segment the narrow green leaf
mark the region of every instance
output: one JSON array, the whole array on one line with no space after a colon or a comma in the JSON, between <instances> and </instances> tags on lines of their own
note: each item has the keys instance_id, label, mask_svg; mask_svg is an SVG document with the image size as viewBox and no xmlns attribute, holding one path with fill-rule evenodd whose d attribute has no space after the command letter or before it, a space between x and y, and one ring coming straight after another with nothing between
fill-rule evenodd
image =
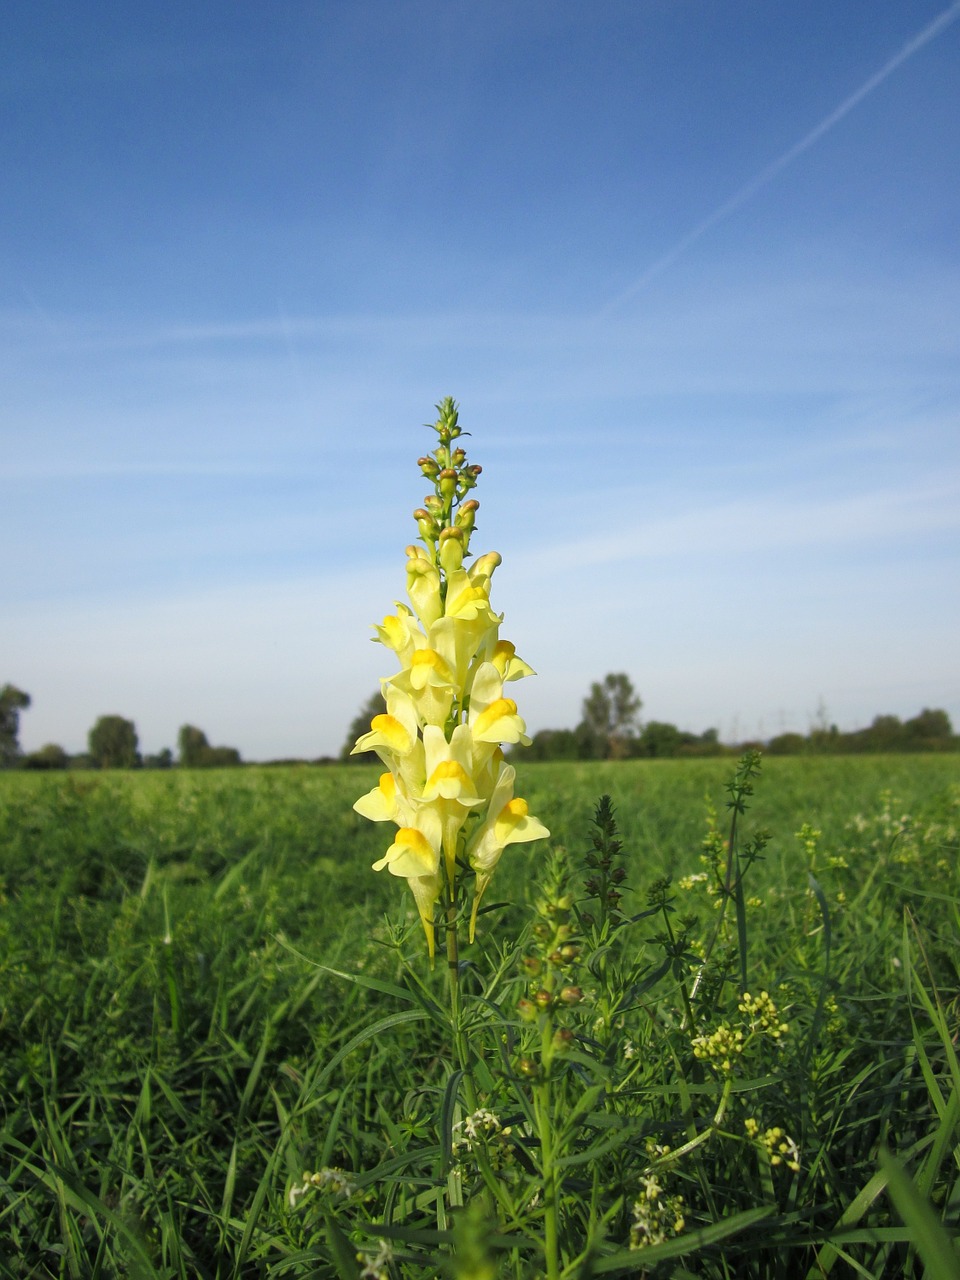
<instances>
[{"instance_id":1,"label":"narrow green leaf","mask_svg":"<svg viewBox=\"0 0 960 1280\"><path fill-rule=\"evenodd\" d=\"M332 1214L327 1210L325 1217L327 1238L334 1261L337 1273L341 1280L356 1280L359 1270L356 1250L334 1220Z\"/></svg>"},{"instance_id":2,"label":"narrow green leaf","mask_svg":"<svg viewBox=\"0 0 960 1280\"><path fill-rule=\"evenodd\" d=\"M880 1164L888 1179L888 1192L899 1215L909 1230L911 1239L924 1263L926 1280L957 1280L960 1275L960 1256L929 1203L917 1190L913 1182L897 1159L887 1149L880 1149Z\"/></svg>"},{"instance_id":3,"label":"narrow green leaf","mask_svg":"<svg viewBox=\"0 0 960 1280\"><path fill-rule=\"evenodd\" d=\"M614 1254L597 1258L592 1264L592 1274L640 1273L652 1264L665 1259L693 1253L700 1249L716 1243L740 1232L774 1213L772 1206L764 1206L739 1213L705 1228L689 1231L663 1243L636 1250L620 1251Z\"/></svg>"},{"instance_id":4,"label":"narrow green leaf","mask_svg":"<svg viewBox=\"0 0 960 1280\"><path fill-rule=\"evenodd\" d=\"M440 1117L440 1137L443 1154L444 1168L450 1168L452 1161L454 1114L457 1106L459 1086L465 1072L461 1069L452 1073L447 1081L442 1102Z\"/></svg>"}]
</instances>

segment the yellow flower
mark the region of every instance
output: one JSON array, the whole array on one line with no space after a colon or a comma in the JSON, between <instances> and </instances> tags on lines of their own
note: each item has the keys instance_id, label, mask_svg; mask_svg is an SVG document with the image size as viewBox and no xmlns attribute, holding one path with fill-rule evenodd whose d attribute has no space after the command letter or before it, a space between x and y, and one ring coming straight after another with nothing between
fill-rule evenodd
<instances>
[{"instance_id":1,"label":"yellow flower","mask_svg":"<svg viewBox=\"0 0 960 1280\"><path fill-rule=\"evenodd\" d=\"M500 673L492 662L481 663L474 678L471 694L468 722L475 742L488 744L513 743L529 744L530 740L525 733L525 723L518 713L516 701L502 696L503 680Z\"/></svg>"},{"instance_id":2,"label":"yellow flower","mask_svg":"<svg viewBox=\"0 0 960 1280\"><path fill-rule=\"evenodd\" d=\"M427 647L420 647L412 655L410 665L406 670L391 678L390 684L409 694L416 707L420 719L424 722L436 725L444 725L451 710L455 692L454 675L447 661L434 649Z\"/></svg>"},{"instance_id":3,"label":"yellow flower","mask_svg":"<svg viewBox=\"0 0 960 1280\"><path fill-rule=\"evenodd\" d=\"M504 850L508 844L532 841L549 836L549 830L536 818L529 814L527 801L512 795L517 771L512 766L504 764L501 768L488 808L488 815L469 843L467 853L470 864L477 874L470 923L469 937L473 942L478 906Z\"/></svg>"},{"instance_id":4,"label":"yellow flower","mask_svg":"<svg viewBox=\"0 0 960 1280\"><path fill-rule=\"evenodd\" d=\"M461 888L460 869L468 858L477 877L469 937L473 938L478 905L506 845L546 837L548 829L528 812L526 802L513 796L515 770L504 763L501 743L529 743L515 700L504 696L503 685L534 672L498 634L502 618L490 605L491 579L502 558L490 551L465 568L478 502L467 496L482 468L467 464L463 447L451 445L462 434L452 399L439 405L438 448L419 465L436 490L414 514L423 547L406 548L406 588L412 609L401 603L375 627L375 639L397 655L401 671L381 681L387 708L358 739L352 753L375 752L386 767L375 787L355 802L354 810L371 821L396 823L397 838L373 867L406 879L415 898L432 957L434 952L434 913L442 895L449 928L454 928Z\"/></svg>"},{"instance_id":5,"label":"yellow flower","mask_svg":"<svg viewBox=\"0 0 960 1280\"><path fill-rule=\"evenodd\" d=\"M461 724L455 728L448 743L441 729L433 725L426 725L423 730L426 778L421 797L422 803L431 807L439 815L443 833L442 840L449 884L454 884L456 872L457 837L470 811L484 802L478 794L472 775L472 743L469 728Z\"/></svg>"},{"instance_id":6,"label":"yellow flower","mask_svg":"<svg viewBox=\"0 0 960 1280\"><path fill-rule=\"evenodd\" d=\"M407 607L398 602L396 615L389 615L384 618L382 623L374 627L377 634L374 638L386 647L394 650L404 667L410 666L415 650L425 646L426 640L418 625L415 617Z\"/></svg>"},{"instance_id":7,"label":"yellow flower","mask_svg":"<svg viewBox=\"0 0 960 1280\"><path fill-rule=\"evenodd\" d=\"M516 647L512 642L504 640L497 640L491 655L490 660L499 672L504 683L535 674L534 670L526 663L516 655Z\"/></svg>"},{"instance_id":8,"label":"yellow flower","mask_svg":"<svg viewBox=\"0 0 960 1280\"><path fill-rule=\"evenodd\" d=\"M395 777L390 771L381 775L377 786L354 803L353 807L355 811L372 821L394 821L403 826L410 825L413 817L413 809L399 788Z\"/></svg>"},{"instance_id":9,"label":"yellow flower","mask_svg":"<svg viewBox=\"0 0 960 1280\"><path fill-rule=\"evenodd\" d=\"M434 934L433 911L441 892L439 837L439 826L429 820L431 815L423 814L420 826L433 829L430 837L420 828L400 827L394 842L383 857L373 864L373 870L378 871L386 868L395 876L406 878L415 899L426 937L430 956L434 955Z\"/></svg>"},{"instance_id":10,"label":"yellow flower","mask_svg":"<svg viewBox=\"0 0 960 1280\"><path fill-rule=\"evenodd\" d=\"M413 545L407 548L407 592L416 613L423 625L428 626L442 615L442 610L440 573L436 566Z\"/></svg>"}]
</instances>

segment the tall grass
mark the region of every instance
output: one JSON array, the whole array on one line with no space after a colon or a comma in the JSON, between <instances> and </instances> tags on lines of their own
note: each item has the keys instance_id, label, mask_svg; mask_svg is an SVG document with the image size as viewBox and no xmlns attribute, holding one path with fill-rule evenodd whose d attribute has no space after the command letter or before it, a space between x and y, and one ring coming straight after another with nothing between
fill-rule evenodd
<instances>
[{"instance_id":1,"label":"tall grass","mask_svg":"<svg viewBox=\"0 0 960 1280\"><path fill-rule=\"evenodd\" d=\"M455 1247L459 1274L535 1274L542 1259L541 1149L532 1135L535 1080L517 1070L533 1028L516 1009L532 990L521 960L535 951L536 901L530 870L546 860L521 848L504 858L476 946L464 954L464 984L477 1016L482 1101L513 1099L498 1125L468 1142L441 1021L442 976L416 967L412 913L369 864L383 851L381 834L350 811L362 770L249 770L244 772L0 777L0 1145L0 1269L7 1276L356 1276L364 1249L371 1270L430 1277ZM523 790L562 846L584 952L569 976L586 998L551 1016L575 1038L552 1092L563 1266L595 1273L731 1276L946 1275L960 1211L960 1071L957 1067L960 801L955 760L943 757L770 760L742 823L743 840L770 833L730 907L712 971L691 991L719 911L710 892L709 804L725 834L728 761L527 766ZM604 937L584 922L595 804L601 792L612 795L620 830L624 923ZM760 1035L733 1071L693 1051L694 1039L738 1023L744 962L752 992L769 991L790 1031L780 1039ZM666 1237L656 1244L636 1213L652 1177L662 1193L646 1200ZM777 1127L796 1145L796 1171L761 1139ZM306 1174L341 1168L345 1183L307 1182ZM378 1238L391 1241L394 1261L378 1257Z\"/></svg>"}]
</instances>

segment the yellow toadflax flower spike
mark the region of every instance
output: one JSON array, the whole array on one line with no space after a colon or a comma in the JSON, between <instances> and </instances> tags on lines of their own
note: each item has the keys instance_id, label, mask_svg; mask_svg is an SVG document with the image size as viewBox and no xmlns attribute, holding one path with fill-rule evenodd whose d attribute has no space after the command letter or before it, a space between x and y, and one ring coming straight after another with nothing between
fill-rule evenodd
<instances>
[{"instance_id":1,"label":"yellow toadflax flower spike","mask_svg":"<svg viewBox=\"0 0 960 1280\"><path fill-rule=\"evenodd\" d=\"M504 762L501 743L529 743L516 701L503 695L503 683L534 674L509 641L499 639L501 618L490 605L491 576L502 561L499 553L489 552L467 565L478 503L470 496L482 468L467 462L456 403L448 397L438 405L437 448L417 464L435 489L413 513L422 546L406 547L406 587L412 610L402 603L375 628L377 640L397 655L401 671L382 681L387 708L358 740L353 752L375 751L386 767L377 786L353 805L357 812L373 821L393 821L398 829L393 843L373 867L408 880L433 958L436 916L441 899L450 961L456 970L456 925L465 876L471 868L476 878L470 928L472 942L478 906L506 846L548 837L548 829L529 813L525 801L513 795L515 769Z\"/></svg>"}]
</instances>

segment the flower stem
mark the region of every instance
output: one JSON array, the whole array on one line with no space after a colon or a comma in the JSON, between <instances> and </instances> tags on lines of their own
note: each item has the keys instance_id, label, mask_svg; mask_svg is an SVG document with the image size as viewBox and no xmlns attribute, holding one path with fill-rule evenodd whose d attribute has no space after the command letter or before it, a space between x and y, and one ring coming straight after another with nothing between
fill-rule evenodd
<instances>
[{"instance_id":1,"label":"flower stem","mask_svg":"<svg viewBox=\"0 0 960 1280\"><path fill-rule=\"evenodd\" d=\"M534 1104L535 1118L540 1139L544 1202L544 1244L546 1275L547 1280L559 1280L560 1272L559 1260L558 1197L557 1173L554 1164L554 1139L551 1110L550 1081L546 1078L534 1088Z\"/></svg>"}]
</instances>

